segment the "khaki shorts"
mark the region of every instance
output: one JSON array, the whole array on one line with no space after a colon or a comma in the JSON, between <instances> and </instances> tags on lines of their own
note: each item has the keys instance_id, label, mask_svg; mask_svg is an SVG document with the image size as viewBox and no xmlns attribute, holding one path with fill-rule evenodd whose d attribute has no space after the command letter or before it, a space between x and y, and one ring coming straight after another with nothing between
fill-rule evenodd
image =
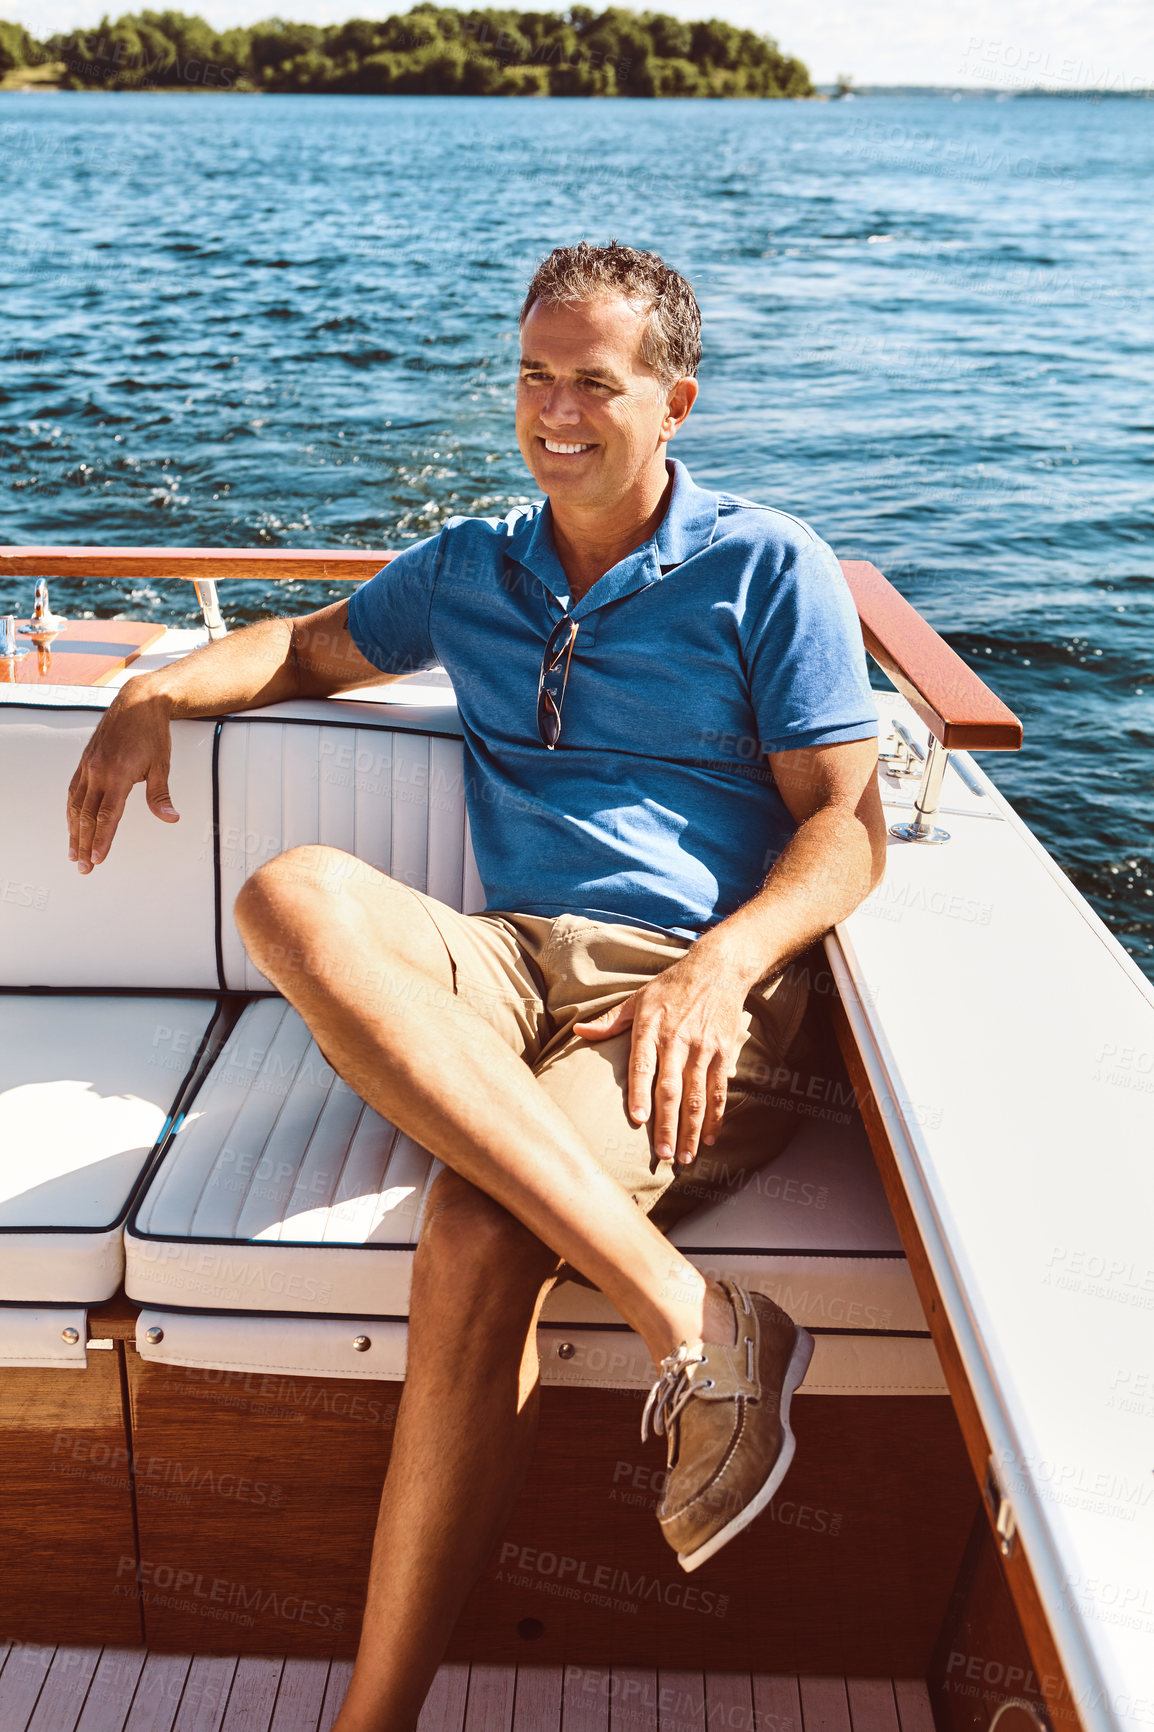
<instances>
[{"instance_id":1,"label":"khaki shorts","mask_svg":"<svg viewBox=\"0 0 1154 1732\"><path fill-rule=\"evenodd\" d=\"M573 1025L613 1008L688 951L691 942L670 934L567 914L550 918L514 913L461 914L421 892L413 891L439 932L451 961L455 994L482 1015L531 1068L538 1081L577 1128L593 1154L664 1232L681 1216L704 1202L731 1197L750 1173L777 1157L801 1122L808 1080L820 1066L821 1035L805 957L748 995L743 1012L744 1039L718 1139L687 1167L655 1158L650 1124L635 1125L626 1110L631 1031L593 1043L573 1033Z\"/></svg>"}]
</instances>

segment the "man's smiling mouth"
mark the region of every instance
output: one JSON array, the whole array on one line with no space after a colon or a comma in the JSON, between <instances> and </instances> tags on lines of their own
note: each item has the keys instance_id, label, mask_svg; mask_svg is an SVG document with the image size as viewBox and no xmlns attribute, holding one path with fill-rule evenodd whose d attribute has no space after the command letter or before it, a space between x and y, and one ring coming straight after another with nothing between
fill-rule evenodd
<instances>
[{"instance_id":1,"label":"man's smiling mouth","mask_svg":"<svg viewBox=\"0 0 1154 1732\"><path fill-rule=\"evenodd\" d=\"M580 454L594 448L592 444L586 443L569 443L543 438L542 442L547 450L553 454L571 455Z\"/></svg>"}]
</instances>

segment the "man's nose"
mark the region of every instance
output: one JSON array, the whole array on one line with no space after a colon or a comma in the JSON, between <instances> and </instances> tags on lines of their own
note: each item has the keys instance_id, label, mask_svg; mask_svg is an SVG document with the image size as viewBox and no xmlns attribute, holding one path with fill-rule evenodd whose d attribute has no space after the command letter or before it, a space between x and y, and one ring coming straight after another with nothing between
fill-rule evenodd
<instances>
[{"instance_id":1,"label":"man's nose","mask_svg":"<svg viewBox=\"0 0 1154 1732\"><path fill-rule=\"evenodd\" d=\"M555 384L549 391L539 411L539 417L542 423L557 427L574 425L580 421L582 413L581 407L572 388L563 384Z\"/></svg>"}]
</instances>

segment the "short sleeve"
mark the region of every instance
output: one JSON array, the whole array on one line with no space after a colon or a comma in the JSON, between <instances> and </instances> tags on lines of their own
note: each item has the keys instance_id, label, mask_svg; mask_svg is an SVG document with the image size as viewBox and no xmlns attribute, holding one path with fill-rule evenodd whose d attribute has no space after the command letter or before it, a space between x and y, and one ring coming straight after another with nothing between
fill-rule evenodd
<instances>
[{"instance_id":1,"label":"short sleeve","mask_svg":"<svg viewBox=\"0 0 1154 1732\"><path fill-rule=\"evenodd\" d=\"M431 642L429 621L432 598L442 549L442 533L409 546L353 594L349 602L348 627L355 644L365 658L383 672L399 677L437 665L437 657Z\"/></svg>"},{"instance_id":2,"label":"short sleeve","mask_svg":"<svg viewBox=\"0 0 1154 1732\"><path fill-rule=\"evenodd\" d=\"M750 686L762 753L876 738L878 731L877 705L869 684L862 634L854 602L833 551L817 537L804 531L762 556L765 592L746 646Z\"/></svg>"}]
</instances>

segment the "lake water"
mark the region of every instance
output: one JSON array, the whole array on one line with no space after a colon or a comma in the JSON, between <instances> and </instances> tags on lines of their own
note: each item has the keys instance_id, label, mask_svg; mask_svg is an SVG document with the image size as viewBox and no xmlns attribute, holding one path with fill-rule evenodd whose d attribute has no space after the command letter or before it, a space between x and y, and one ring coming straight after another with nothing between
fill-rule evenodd
<instances>
[{"instance_id":1,"label":"lake water","mask_svg":"<svg viewBox=\"0 0 1154 1732\"><path fill-rule=\"evenodd\" d=\"M533 494L511 434L517 305L534 261L559 241L613 236L659 250L694 280L706 319L702 397L676 448L697 476L807 517L844 557L872 558L1025 720L1021 756L986 756L985 765L1144 968L1154 975L1154 558L1150 550L1153 105L1139 100L880 98L835 104L41 94L0 98L0 168L7 244L0 259L0 541L396 546L432 530L451 512L498 513ZM193 618L181 585L133 593L95 582L68 593L67 610ZM225 595L232 618L253 617L271 599L255 586ZM302 611L336 593L318 586L277 593L283 611ZM28 583L0 583L0 600L26 611Z\"/></svg>"}]
</instances>

